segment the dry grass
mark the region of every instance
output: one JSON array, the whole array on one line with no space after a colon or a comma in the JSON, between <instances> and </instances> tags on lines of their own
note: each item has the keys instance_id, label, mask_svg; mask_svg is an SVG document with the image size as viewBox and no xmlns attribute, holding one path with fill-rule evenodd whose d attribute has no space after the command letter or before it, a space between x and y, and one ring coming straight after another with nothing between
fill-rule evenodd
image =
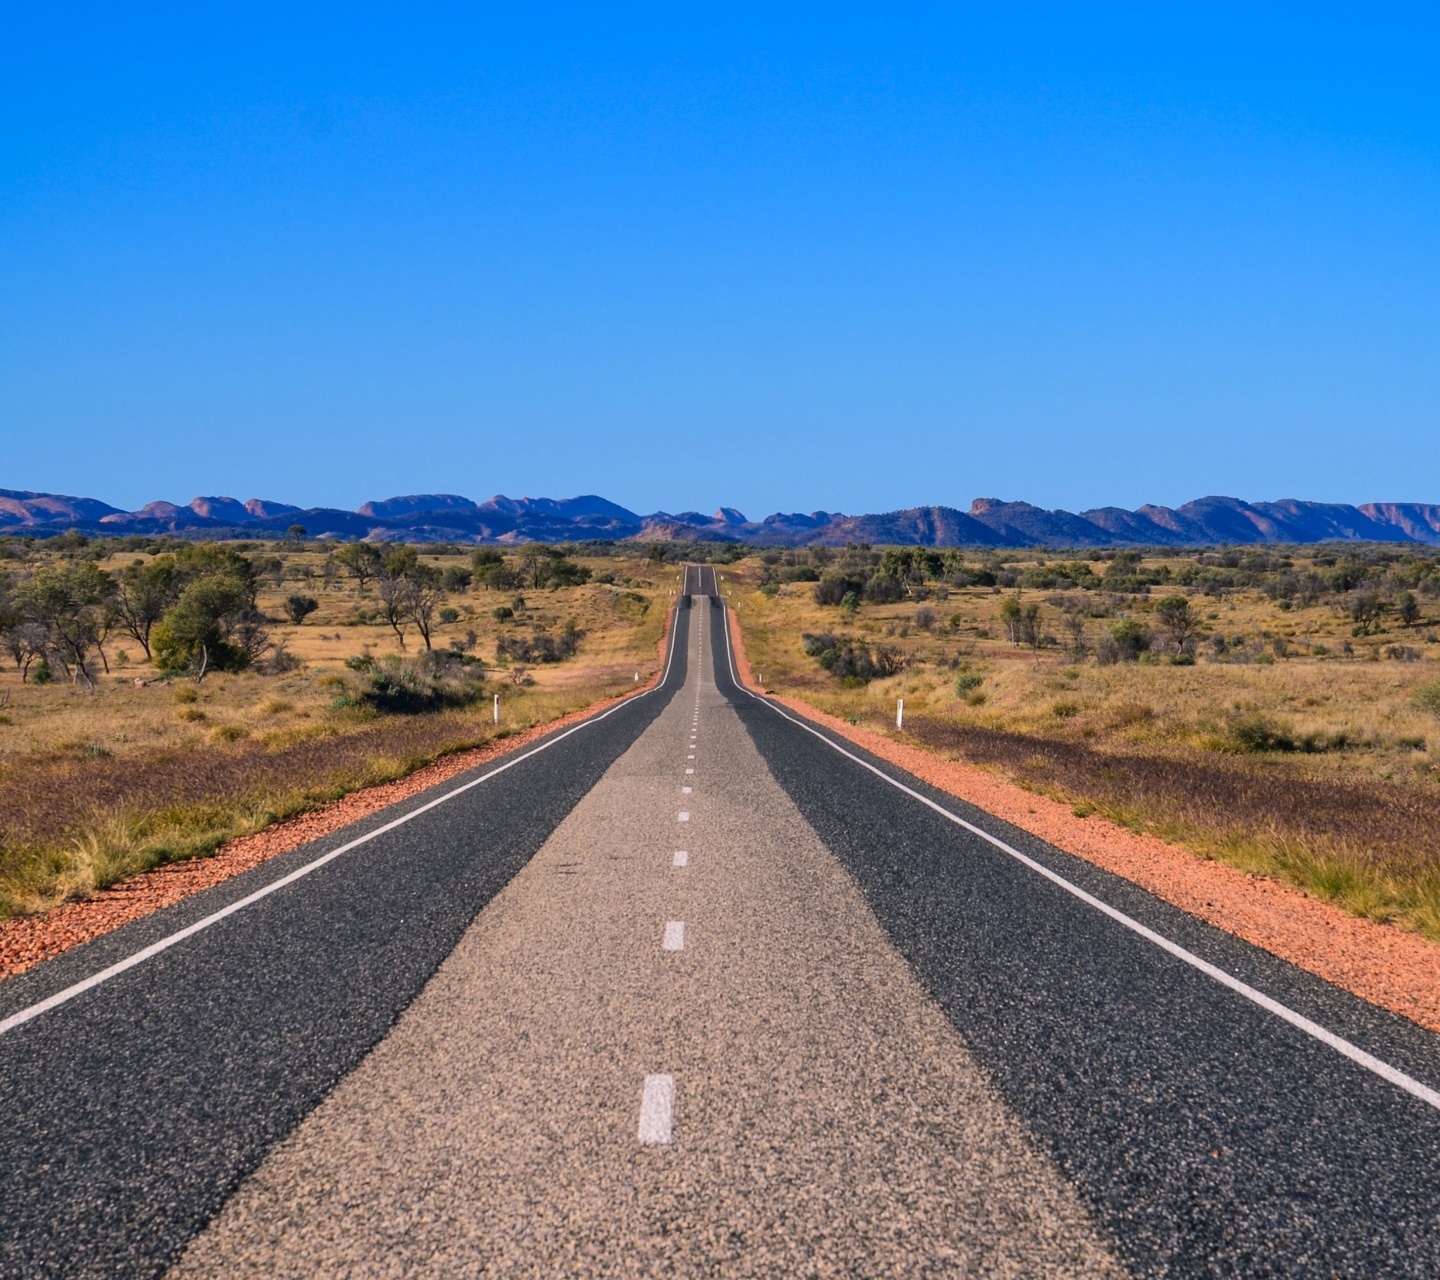
<instances>
[{"instance_id":1,"label":"dry grass","mask_svg":"<svg viewBox=\"0 0 1440 1280\"><path fill-rule=\"evenodd\" d=\"M1104 667L1056 648L1020 649L1005 639L998 611L1008 592L966 587L925 603L937 616L930 631L916 626L917 602L862 606L848 624L839 609L819 607L801 582L766 595L754 589L761 567L748 560L725 571L751 663L771 689L801 698L829 713L893 734L896 699L906 700L905 734L920 745L995 770L1009 780L1191 848L1202 855L1279 878L1369 918L1392 921L1440 939L1440 765L1440 722L1416 702L1416 690L1435 678L1440 646L1425 640L1427 626L1357 639L1349 618L1323 605L1283 610L1257 592L1191 600L1210 630L1247 638L1247 662L1212 661L1205 645L1195 666L1125 663ZM847 689L801 650L800 635L827 630L898 650L906 663L898 675ZM1034 591L1024 598L1042 601L1042 626L1063 636L1060 611ZM1421 654L1419 661L1396 661L1383 656L1397 642ZM1153 603L1129 598L1119 607L1145 621ZM1310 749L1255 751L1257 740ZM1090 621L1090 640L1112 620Z\"/></svg>"},{"instance_id":2,"label":"dry grass","mask_svg":"<svg viewBox=\"0 0 1440 1280\"><path fill-rule=\"evenodd\" d=\"M213 675L197 686L193 681L160 682L151 668L116 661L124 642L109 643L113 673L94 694L70 685L22 686L9 671L0 680L11 694L0 736L0 916L39 911L110 884L149 867L211 852L226 840L334 799L359 787L394 780L437 758L558 717L602 698L627 691L653 674L674 572L618 557L585 562L624 581L526 593L528 607L517 621L496 622L490 611L511 597L476 591L456 600L461 616L433 637L437 649L473 629L478 653L491 662L499 633L574 621L588 633L575 660L532 668L518 684L503 667L491 671L484 704L472 710L408 716L381 716L349 705L360 678L343 664L351 654L399 652L392 632L353 621L365 601L348 582L326 593L317 581L303 587L322 600L321 609L301 627L276 625L275 633L305 665L285 675ZM274 617L295 583L289 581L262 595L259 606ZM492 724L491 692L502 695L502 725ZM312 552L290 555L293 562L320 559ZM438 563L466 563L466 558L434 557Z\"/></svg>"}]
</instances>

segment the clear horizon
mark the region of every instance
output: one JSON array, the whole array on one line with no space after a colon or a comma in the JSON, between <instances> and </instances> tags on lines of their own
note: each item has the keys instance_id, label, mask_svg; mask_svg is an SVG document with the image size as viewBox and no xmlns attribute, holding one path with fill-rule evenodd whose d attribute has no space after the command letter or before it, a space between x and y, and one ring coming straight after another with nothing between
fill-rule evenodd
<instances>
[{"instance_id":1,"label":"clear horizon","mask_svg":"<svg viewBox=\"0 0 1440 1280\"><path fill-rule=\"evenodd\" d=\"M339 9L12 15L0 61L0 411L7 445L2 487L91 496L124 508L205 494L340 507L417 491L562 497L594 492L633 510L882 511L993 496L1071 510L1194 500L1429 501L1440 458L1439 21L1431 11L1217 10L1179 16L1052 7L958 19L912 10L727 11L723 19L556 10L522 16L441 7L406 17Z\"/></svg>"}]
</instances>

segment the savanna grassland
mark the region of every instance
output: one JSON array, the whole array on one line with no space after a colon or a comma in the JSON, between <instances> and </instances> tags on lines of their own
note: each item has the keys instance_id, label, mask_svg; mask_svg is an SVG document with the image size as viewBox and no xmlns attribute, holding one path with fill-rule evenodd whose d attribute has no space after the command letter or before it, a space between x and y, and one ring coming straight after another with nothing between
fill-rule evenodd
<instances>
[{"instance_id":1,"label":"savanna grassland","mask_svg":"<svg viewBox=\"0 0 1440 1280\"><path fill-rule=\"evenodd\" d=\"M1323 547L1204 552L970 553L869 549L769 552L723 570L751 660L767 687L859 724L894 734L897 699L905 702L904 738L989 769L1030 789L1064 800L1082 817L1096 812L1250 871L1272 875L1361 915L1440 935L1440 556L1426 547Z\"/></svg>"},{"instance_id":2,"label":"savanna grassland","mask_svg":"<svg viewBox=\"0 0 1440 1280\"><path fill-rule=\"evenodd\" d=\"M558 548L380 547L299 542L202 544L146 539L89 540L68 535L46 541L0 541L0 919L45 909L159 864L210 852L225 841L372 783L394 780L443 755L541 724L650 679L679 570L657 553L592 546ZM494 695L500 695L500 725L493 724Z\"/></svg>"}]
</instances>

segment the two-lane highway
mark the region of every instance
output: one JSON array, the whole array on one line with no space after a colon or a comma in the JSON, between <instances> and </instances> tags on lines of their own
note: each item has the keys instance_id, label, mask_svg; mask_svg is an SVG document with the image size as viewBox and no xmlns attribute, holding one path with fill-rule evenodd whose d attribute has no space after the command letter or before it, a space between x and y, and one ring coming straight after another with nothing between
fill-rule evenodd
<instances>
[{"instance_id":1,"label":"two-lane highway","mask_svg":"<svg viewBox=\"0 0 1440 1280\"><path fill-rule=\"evenodd\" d=\"M1435 1038L920 783L738 685L715 570L686 570L664 685L512 762L289 857L0 987L0 1016L34 1013L0 1035L7 1124L0 1142L0 1270L13 1275L600 1275L1440 1275L1440 1061ZM140 962L82 991L75 986L136 955ZM176 931L267 892L187 937Z\"/></svg>"}]
</instances>

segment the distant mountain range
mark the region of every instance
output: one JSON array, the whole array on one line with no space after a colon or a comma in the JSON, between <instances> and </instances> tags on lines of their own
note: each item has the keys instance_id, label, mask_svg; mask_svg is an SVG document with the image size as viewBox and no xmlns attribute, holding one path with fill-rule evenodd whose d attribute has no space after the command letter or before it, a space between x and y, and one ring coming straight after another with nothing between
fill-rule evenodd
<instances>
[{"instance_id":1,"label":"distant mountain range","mask_svg":"<svg viewBox=\"0 0 1440 1280\"><path fill-rule=\"evenodd\" d=\"M1133 511L1111 507L1073 513L994 499L976 499L967 512L938 505L864 516L821 511L804 514L775 514L754 522L735 509L722 507L711 516L695 512L638 514L592 494L563 500L497 497L481 503L452 494L409 495L368 502L355 511L302 507L266 500L200 496L184 506L157 500L136 511L123 511L95 499L0 489L0 533L48 536L73 528L90 534L134 534L219 538L279 537L298 524L309 537L347 540L488 543L556 542L621 539L732 541L758 546L842 545L853 543L993 547L1189 546L1194 545L1363 541L1440 544L1440 504L1399 503L1329 504L1292 500L1251 503L1228 497L1207 497L1173 508L1147 505Z\"/></svg>"}]
</instances>

